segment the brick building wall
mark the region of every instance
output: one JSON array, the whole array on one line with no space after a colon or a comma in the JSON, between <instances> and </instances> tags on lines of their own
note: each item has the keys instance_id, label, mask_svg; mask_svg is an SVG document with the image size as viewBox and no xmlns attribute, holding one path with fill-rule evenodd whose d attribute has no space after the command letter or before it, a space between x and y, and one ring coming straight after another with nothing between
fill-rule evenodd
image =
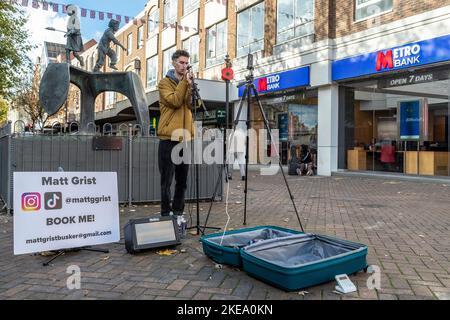
<instances>
[{"instance_id":1,"label":"brick building wall","mask_svg":"<svg viewBox=\"0 0 450 320\"><path fill-rule=\"evenodd\" d=\"M393 0L393 7L392 11L384 13L379 16L356 22L354 18L355 14L355 0L333 0L334 4L333 12L335 12L336 26L336 32L335 37L339 38L345 36L372 28L380 24L385 24L409 17L429 11L450 5L450 0ZM323 0L315 0L318 2Z\"/></svg>"}]
</instances>

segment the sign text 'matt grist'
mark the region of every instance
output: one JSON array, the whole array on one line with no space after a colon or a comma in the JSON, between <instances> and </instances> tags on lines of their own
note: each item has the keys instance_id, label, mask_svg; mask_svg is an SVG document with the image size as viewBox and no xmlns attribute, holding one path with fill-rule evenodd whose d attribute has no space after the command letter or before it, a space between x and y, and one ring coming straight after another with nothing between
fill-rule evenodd
<instances>
[{"instance_id":1,"label":"sign text 'matt grist'","mask_svg":"<svg viewBox=\"0 0 450 320\"><path fill-rule=\"evenodd\" d=\"M42 184L43 186L50 185L69 185L69 181L72 185L95 185L97 181L95 177L93 177L89 178L85 176L83 177L79 177L75 176L70 179L70 182L68 177L52 178L54 177L42 177Z\"/></svg>"}]
</instances>

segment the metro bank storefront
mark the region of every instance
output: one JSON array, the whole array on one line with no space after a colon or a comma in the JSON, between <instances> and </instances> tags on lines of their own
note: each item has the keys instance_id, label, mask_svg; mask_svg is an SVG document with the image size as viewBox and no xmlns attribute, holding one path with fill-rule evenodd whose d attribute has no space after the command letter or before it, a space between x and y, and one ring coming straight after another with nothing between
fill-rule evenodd
<instances>
[{"instance_id":1,"label":"metro bank storefront","mask_svg":"<svg viewBox=\"0 0 450 320\"><path fill-rule=\"evenodd\" d=\"M344 59L334 61L332 65L332 81L339 84L339 123L338 168L357 171L395 172L411 175L436 176L450 176L450 138L449 118L450 108L450 35L402 45Z\"/></svg>"},{"instance_id":2,"label":"metro bank storefront","mask_svg":"<svg viewBox=\"0 0 450 320\"><path fill-rule=\"evenodd\" d=\"M290 151L290 147L296 145L298 156L302 144L306 145L316 153L317 149L318 111L317 113L318 97L317 90L309 89L310 83L310 66L306 66L272 74L256 78L253 83L258 92L262 107L272 129L279 129L280 150L279 151L282 163L286 165L291 156ZM258 105L254 96L252 96L250 116L251 124L252 128L258 131L265 128L262 116ZM238 91L238 97L241 99L244 93L245 86L241 86ZM245 108L243 108L240 119L246 120ZM239 103L235 103L234 115L237 115ZM241 121L240 125L245 127L245 123ZM270 145L266 147L270 150Z\"/></svg>"}]
</instances>

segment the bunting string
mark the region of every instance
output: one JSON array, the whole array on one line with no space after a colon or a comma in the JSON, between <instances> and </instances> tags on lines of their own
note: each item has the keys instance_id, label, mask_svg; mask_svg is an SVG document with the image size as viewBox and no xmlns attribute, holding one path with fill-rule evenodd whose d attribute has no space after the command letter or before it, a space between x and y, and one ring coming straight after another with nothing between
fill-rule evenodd
<instances>
[{"instance_id":1,"label":"bunting string","mask_svg":"<svg viewBox=\"0 0 450 320\"><path fill-rule=\"evenodd\" d=\"M137 18L124 15L84 8L80 8L80 15L84 18L97 19L101 21L105 20L105 16L109 19L114 18L120 22L124 21L127 25L131 20L134 25L145 24L148 22L152 22L155 24L162 24L164 29L170 27L181 31L188 32L194 31L195 32L203 32L202 28L198 28L190 26L184 26L177 23L166 23L162 21L156 21L149 18ZM52 1L40 0L1 0L4 1L8 1L12 4L20 5L24 7L30 7L30 3L33 9L41 9L45 11L51 11L58 13L66 13L66 4L57 3ZM296 20L303 24L313 21L312 19L297 16L287 13L280 13L288 19ZM210 1L224 6L228 6L228 0L212 0ZM259 7L254 7L253 10L260 11L264 11L264 9ZM212 31L213 36L216 36L216 31Z\"/></svg>"}]
</instances>

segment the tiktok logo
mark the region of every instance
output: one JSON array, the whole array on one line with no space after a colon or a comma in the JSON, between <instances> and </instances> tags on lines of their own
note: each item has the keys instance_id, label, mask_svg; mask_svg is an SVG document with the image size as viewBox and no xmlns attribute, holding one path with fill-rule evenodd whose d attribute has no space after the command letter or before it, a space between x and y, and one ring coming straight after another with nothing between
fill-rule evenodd
<instances>
[{"instance_id":1,"label":"tiktok logo","mask_svg":"<svg viewBox=\"0 0 450 320\"><path fill-rule=\"evenodd\" d=\"M61 209L62 207L62 193L60 192L48 192L44 194L44 206L46 210L52 210Z\"/></svg>"}]
</instances>

